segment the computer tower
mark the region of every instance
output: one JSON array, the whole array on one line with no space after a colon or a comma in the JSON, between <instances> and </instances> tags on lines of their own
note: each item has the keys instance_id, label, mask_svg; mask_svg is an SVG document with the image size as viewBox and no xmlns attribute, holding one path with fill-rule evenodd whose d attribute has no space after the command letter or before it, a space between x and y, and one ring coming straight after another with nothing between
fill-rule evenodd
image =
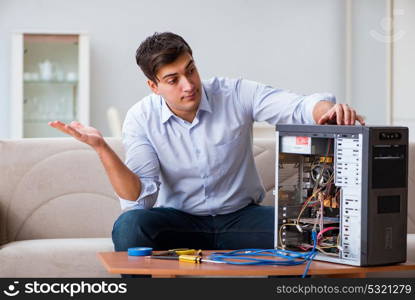
<instances>
[{"instance_id":1,"label":"computer tower","mask_svg":"<svg viewBox=\"0 0 415 300\"><path fill-rule=\"evenodd\" d=\"M317 255L314 259L357 266L372 266L406 262L408 162L408 127L347 126L325 125L276 125L276 134L275 248L305 252L313 249L312 230L317 232Z\"/></svg>"}]
</instances>

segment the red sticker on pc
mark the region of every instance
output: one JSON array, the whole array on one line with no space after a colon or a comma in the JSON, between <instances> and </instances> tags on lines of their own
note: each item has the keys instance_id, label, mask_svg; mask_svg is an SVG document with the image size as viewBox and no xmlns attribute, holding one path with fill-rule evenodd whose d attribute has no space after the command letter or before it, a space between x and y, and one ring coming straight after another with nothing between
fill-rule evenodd
<instances>
[{"instance_id":1,"label":"red sticker on pc","mask_svg":"<svg viewBox=\"0 0 415 300\"><path fill-rule=\"evenodd\" d=\"M296 145L308 145L309 143L309 137L307 137L297 136L296 139Z\"/></svg>"}]
</instances>

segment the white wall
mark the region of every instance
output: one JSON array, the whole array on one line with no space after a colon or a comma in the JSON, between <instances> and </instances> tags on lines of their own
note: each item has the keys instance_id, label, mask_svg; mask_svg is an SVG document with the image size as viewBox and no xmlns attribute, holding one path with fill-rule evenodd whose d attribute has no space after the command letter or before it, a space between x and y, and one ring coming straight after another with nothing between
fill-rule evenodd
<instances>
[{"instance_id":1,"label":"white wall","mask_svg":"<svg viewBox=\"0 0 415 300\"><path fill-rule=\"evenodd\" d=\"M382 19L384 19L387 13L387 0L353 0L351 7L352 24L351 29L352 35L351 42L352 46L351 57L351 82L350 103L354 107L367 118L368 124L377 125L387 125L388 79L387 73L388 71L388 44L381 39L377 39L375 31L381 36L385 34L381 26Z\"/></svg>"},{"instance_id":2,"label":"white wall","mask_svg":"<svg viewBox=\"0 0 415 300\"><path fill-rule=\"evenodd\" d=\"M395 0L395 12L394 21L395 25L394 32L394 39L395 39L393 52L394 52L393 68L394 72L393 81L393 98L394 102L392 108L392 117L394 125L403 125L409 127L409 133L411 141L415 141L415 103L414 99L415 91L415 83L414 85L415 74L415 1L411 0Z\"/></svg>"},{"instance_id":3,"label":"white wall","mask_svg":"<svg viewBox=\"0 0 415 300\"><path fill-rule=\"evenodd\" d=\"M138 43L153 32L169 30L181 34L191 45L202 77L220 76L243 77L304 93L327 91L335 93L341 100L344 93L343 35L344 28L342 0L295 1L243 0L226 1L218 0L137 1L117 0L0 0L0 137L8 137L8 114L10 97L9 84L10 36L13 31L26 29L37 30L88 31L91 38L91 123L108 135L109 131L106 119L106 109L111 105L118 106L123 117L129 107L148 93L144 78L135 63L134 56Z\"/></svg>"},{"instance_id":4,"label":"white wall","mask_svg":"<svg viewBox=\"0 0 415 300\"><path fill-rule=\"evenodd\" d=\"M340 102L345 102L345 0L272 0L209 0L144 1L112 0L0 0L0 138L9 137L10 67L10 38L12 32L26 29L41 31L88 31L91 38L91 124L101 130L106 135L110 133L106 118L106 109L112 105L118 107L123 118L129 107L149 93L144 77L136 66L134 56L136 48L145 37L156 31L172 31L181 34L191 45L201 74L205 78L216 76L243 77L302 93L308 93L328 91L336 94ZM373 114L369 108L381 98L382 91L372 92L381 84L380 73L371 81L371 72L383 72L384 56L378 44L370 42L360 48L370 57L370 67L362 66L358 53L353 53L355 70L366 69L365 84L360 86L361 92L353 94L352 104L362 109L369 119L377 120L377 114ZM363 26L374 28L378 25L385 6L385 1L371 0L354 0L352 4L365 6L365 10L353 9ZM368 36L363 31L360 40L367 42ZM352 86L359 87L360 79L356 79ZM371 16L366 19L362 12ZM355 40L355 45L359 48L359 43Z\"/></svg>"}]
</instances>

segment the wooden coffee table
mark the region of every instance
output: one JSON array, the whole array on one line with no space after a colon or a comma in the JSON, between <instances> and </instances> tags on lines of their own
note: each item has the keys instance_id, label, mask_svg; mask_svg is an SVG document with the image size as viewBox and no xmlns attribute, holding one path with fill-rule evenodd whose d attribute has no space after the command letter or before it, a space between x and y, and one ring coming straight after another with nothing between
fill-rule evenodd
<instances>
[{"instance_id":1,"label":"wooden coffee table","mask_svg":"<svg viewBox=\"0 0 415 300\"><path fill-rule=\"evenodd\" d=\"M120 274L150 275L154 277L198 276L224 276L229 277L252 276L295 276L302 275L305 269L305 264L294 266L246 266L225 264L209 263L196 264L171 260L152 259L148 257L128 256L126 252L102 252L97 255L109 273ZM325 277L366 277L367 273L374 272L389 272L415 270L415 262L408 262L400 264L386 266L366 267L357 267L339 264L317 261L312 262L307 275L321 275ZM202 251L205 257L215 251Z\"/></svg>"}]
</instances>

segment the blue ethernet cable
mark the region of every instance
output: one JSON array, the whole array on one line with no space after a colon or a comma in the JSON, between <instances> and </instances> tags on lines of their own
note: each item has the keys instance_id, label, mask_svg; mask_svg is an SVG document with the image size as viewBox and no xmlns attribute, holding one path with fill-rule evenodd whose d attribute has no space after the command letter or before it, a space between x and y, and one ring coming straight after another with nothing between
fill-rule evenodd
<instances>
[{"instance_id":1,"label":"blue ethernet cable","mask_svg":"<svg viewBox=\"0 0 415 300\"><path fill-rule=\"evenodd\" d=\"M307 252L302 252L279 249L243 249L226 252L215 252L210 255L209 259L235 265L271 265L292 266L307 263L305 270L302 276L304 278L306 277L311 264L314 258L317 254L317 234L315 230L312 231L313 246L312 250ZM285 259L277 261L268 259L251 257L253 256L266 257L276 257ZM233 261L235 260L243 260L241 261ZM248 257L243 255L250 255Z\"/></svg>"}]
</instances>

